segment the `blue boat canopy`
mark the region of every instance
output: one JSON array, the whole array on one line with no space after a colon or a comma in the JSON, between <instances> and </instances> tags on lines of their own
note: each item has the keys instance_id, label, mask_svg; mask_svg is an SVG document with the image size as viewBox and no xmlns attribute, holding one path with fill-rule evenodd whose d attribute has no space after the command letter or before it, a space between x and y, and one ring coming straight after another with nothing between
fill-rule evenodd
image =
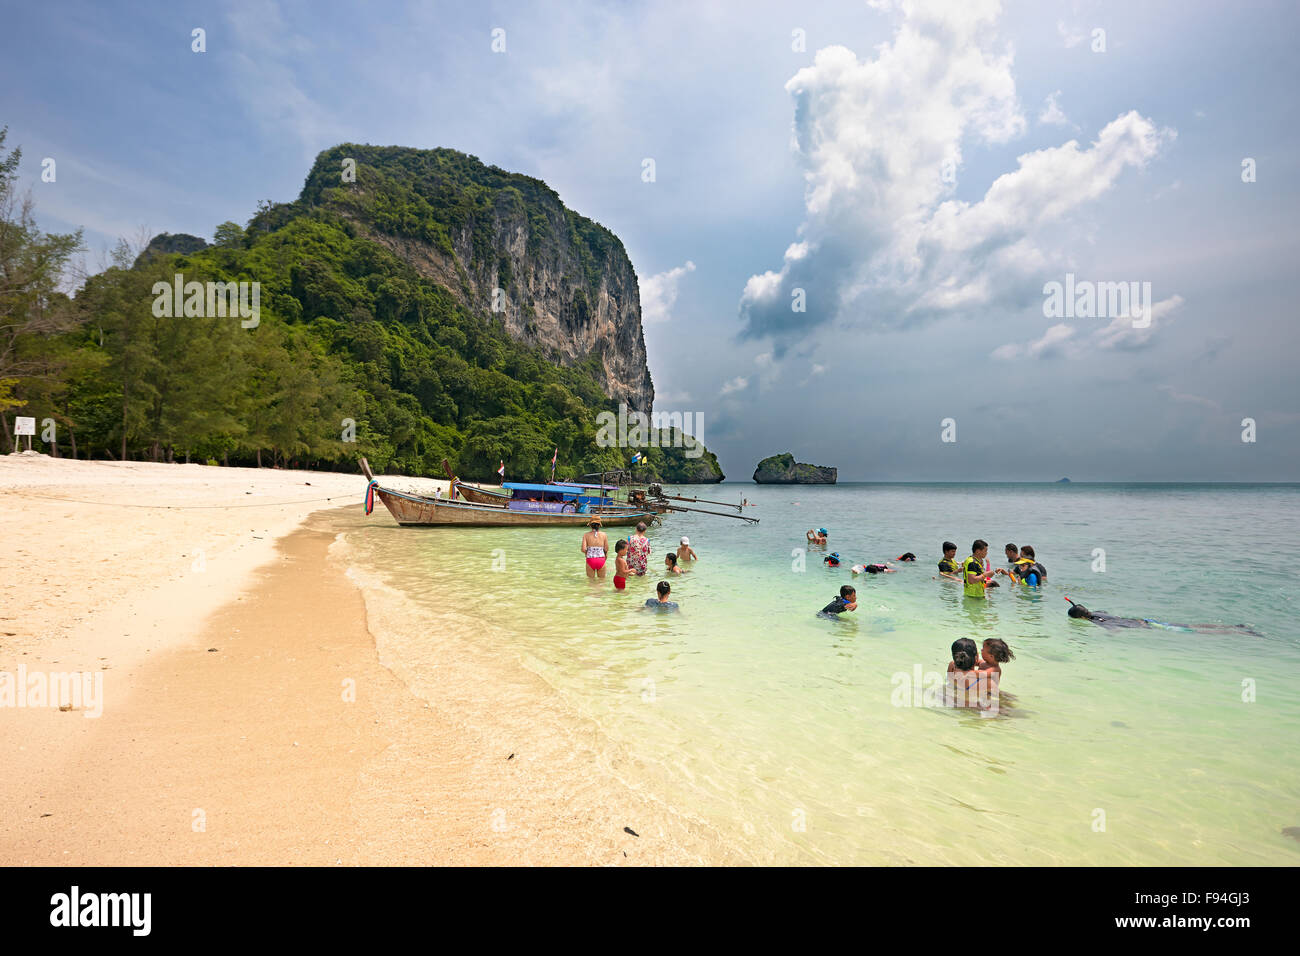
<instances>
[{"instance_id":1,"label":"blue boat canopy","mask_svg":"<svg viewBox=\"0 0 1300 956\"><path fill-rule=\"evenodd\" d=\"M556 494L575 495L579 493L579 489L575 487L567 487L558 485L507 482L502 484L502 488L512 491L522 491L545 492Z\"/></svg>"}]
</instances>

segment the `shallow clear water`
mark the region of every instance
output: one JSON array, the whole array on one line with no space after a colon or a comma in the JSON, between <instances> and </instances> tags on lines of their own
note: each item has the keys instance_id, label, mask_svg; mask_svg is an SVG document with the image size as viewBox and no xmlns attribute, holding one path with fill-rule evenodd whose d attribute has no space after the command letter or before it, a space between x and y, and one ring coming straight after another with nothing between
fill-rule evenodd
<instances>
[{"instance_id":1,"label":"shallow clear water","mask_svg":"<svg viewBox=\"0 0 1300 956\"><path fill-rule=\"evenodd\" d=\"M924 485L757 486L746 482L683 491L712 499L753 501L758 524L678 513L652 529L652 572L621 593L586 580L577 529L398 529L382 509L344 538L360 576L400 591L405 615L426 615L431 629L447 606L479 619L500 653L519 659L635 758L621 765L630 782L705 823L731 851L757 863L1297 864L1300 844L1280 831L1299 825L1300 633L1293 620L1300 537L1300 486ZM1001 712L997 718L914 705L909 680L946 669L952 640L1002 636L1017 656L1003 668ZM962 598L960 585L934 579L943 539L955 540L964 559L975 536L986 538L996 567L1006 541L1033 544L1050 580L1039 592L1003 587L982 603ZM1249 624L1265 636L1108 629L1068 619L1065 594L1095 610L1178 623ZM644 612L668 546L687 534L702 560L673 583L679 616ZM857 563L890 560L909 550L919 559L894 574L856 578L860 609L841 624L816 617ZM827 570L816 550L800 563L806 529L824 525L845 566ZM1105 571L1093 571L1097 548L1105 550ZM418 659L398 642L385 652Z\"/></svg>"}]
</instances>

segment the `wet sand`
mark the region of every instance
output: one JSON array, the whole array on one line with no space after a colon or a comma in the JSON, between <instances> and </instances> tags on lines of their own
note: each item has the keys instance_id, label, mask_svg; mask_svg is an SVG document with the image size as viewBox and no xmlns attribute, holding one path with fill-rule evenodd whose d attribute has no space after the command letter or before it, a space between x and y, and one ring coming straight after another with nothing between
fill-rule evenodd
<instances>
[{"instance_id":1,"label":"wet sand","mask_svg":"<svg viewBox=\"0 0 1300 956\"><path fill-rule=\"evenodd\" d=\"M544 683L516 663L485 653L458 653L468 636L445 633L430 652L446 656L436 680L413 691L403 680L402 667L381 661L362 595L332 550L341 514L302 505L266 526L239 573L209 574L236 545L208 552L203 573L192 569L105 609L85 596L110 590L115 574L131 581L160 549L138 540L137 525L165 539L181 511L121 522L66 503L25 500L44 522L43 534L3 545L7 568L20 562L20 547L36 571L64 586L68 599L28 616L10 592L0 624L0 671L105 668L102 717L52 707L0 708L0 746L7 758L0 789L0 865L145 865L598 864L695 863L717 856L697 830L624 786L594 728L568 714ZM238 481L313 482L313 487L364 489L360 478L208 468L201 478ZM119 484L122 495L146 494L164 466L150 466ZM9 472L0 471L0 489L20 491L24 484ZM90 576L83 587L73 577L98 565L109 582ZM106 494L101 484L76 491L87 501ZM216 509L205 521L218 525L230 517ZM378 510L367 520L386 527L389 516ZM103 548L118 548L117 558L98 557Z\"/></svg>"}]
</instances>

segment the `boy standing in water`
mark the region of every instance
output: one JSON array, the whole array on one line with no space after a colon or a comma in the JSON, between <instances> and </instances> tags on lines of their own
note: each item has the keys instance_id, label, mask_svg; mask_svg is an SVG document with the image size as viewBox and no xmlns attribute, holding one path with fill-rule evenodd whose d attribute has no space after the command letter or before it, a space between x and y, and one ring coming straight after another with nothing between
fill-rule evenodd
<instances>
[{"instance_id":1,"label":"boy standing in water","mask_svg":"<svg viewBox=\"0 0 1300 956\"><path fill-rule=\"evenodd\" d=\"M680 544L676 552L677 556L678 562L694 562L698 557L691 546L688 537L683 536L680 540Z\"/></svg>"},{"instance_id":2,"label":"boy standing in water","mask_svg":"<svg viewBox=\"0 0 1300 956\"><path fill-rule=\"evenodd\" d=\"M962 569L962 576L964 587L964 596L981 599L986 597L985 591L993 577L993 572L985 572L984 565L988 550L988 543L982 539L976 539L972 545L972 555L963 562Z\"/></svg>"},{"instance_id":3,"label":"boy standing in water","mask_svg":"<svg viewBox=\"0 0 1300 956\"><path fill-rule=\"evenodd\" d=\"M615 589L623 591L626 587L626 579L631 573L626 554L629 543L625 540L619 540L615 546L616 565L615 569L614 584Z\"/></svg>"},{"instance_id":4,"label":"boy standing in water","mask_svg":"<svg viewBox=\"0 0 1300 956\"><path fill-rule=\"evenodd\" d=\"M945 540L942 546L943 557L937 565L941 576L956 581L960 581L959 567L956 561L957 544Z\"/></svg>"}]
</instances>

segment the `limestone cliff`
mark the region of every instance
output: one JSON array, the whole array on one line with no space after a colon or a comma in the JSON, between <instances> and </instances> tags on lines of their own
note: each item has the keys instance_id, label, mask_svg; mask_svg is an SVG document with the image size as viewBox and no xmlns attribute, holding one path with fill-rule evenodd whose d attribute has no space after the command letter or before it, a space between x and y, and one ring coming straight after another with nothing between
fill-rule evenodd
<instances>
[{"instance_id":1,"label":"limestone cliff","mask_svg":"<svg viewBox=\"0 0 1300 956\"><path fill-rule=\"evenodd\" d=\"M538 347L560 365L587 363L609 396L648 413L654 397L642 330L637 276L619 239L607 229L567 208L551 188L539 180L485 165L474 157L448 149L422 150L345 144L319 154L298 202L333 210L361 234L388 248L449 290L464 306L502 323L512 338Z\"/></svg>"},{"instance_id":2,"label":"limestone cliff","mask_svg":"<svg viewBox=\"0 0 1300 956\"><path fill-rule=\"evenodd\" d=\"M756 483L768 483L835 484L837 480L837 468L829 466L822 466L797 463L790 452L764 458L756 467L753 478Z\"/></svg>"}]
</instances>

